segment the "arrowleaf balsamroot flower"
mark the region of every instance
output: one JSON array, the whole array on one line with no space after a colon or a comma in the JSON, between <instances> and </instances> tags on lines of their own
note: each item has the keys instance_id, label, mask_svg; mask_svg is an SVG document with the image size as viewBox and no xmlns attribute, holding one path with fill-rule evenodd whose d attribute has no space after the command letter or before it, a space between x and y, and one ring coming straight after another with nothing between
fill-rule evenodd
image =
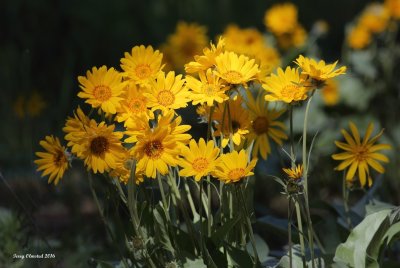
<instances>
[{"instance_id":1,"label":"arrowleaf balsamroot flower","mask_svg":"<svg viewBox=\"0 0 400 268\"><path fill-rule=\"evenodd\" d=\"M292 68L288 66L284 72L282 68L278 68L277 74L272 74L266 78L262 86L268 92L265 96L265 101L282 101L286 103L290 103L300 101L307 99L307 95L308 89L302 85L304 81L301 78L297 69Z\"/></svg>"},{"instance_id":2,"label":"arrowleaf balsamroot flower","mask_svg":"<svg viewBox=\"0 0 400 268\"><path fill-rule=\"evenodd\" d=\"M224 80L229 84L237 85L241 84L244 85L248 82L255 79L259 71L258 65L256 64L254 59L250 59L244 55L240 55L240 56L233 52L226 51L215 58L216 63L216 67L215 74L220 77Z\"/></svg>"},{"instance_id":3,"label":"arrowleaf balsamroot flower","mask_svg":"<svg viewBox=\"0 0 400 268\"><path fill-rule=\"evenodd\" d=\"M282 170L287 174L288 178L294 181L296 181L301 180L301 179L303 175L303 165L298 164L297 166L290 168L283 168Z\"/></svg>"},{"instance_id":4,"label":"arrowleaf balsamroot flower","mask_svg":"<svg viewBox=\"0 0 400 268\"><path fill-rule=\"evenodd\" d=\"M229 98L225 93L225 91L230 88L224 85L222 79L219 77L214 75L211 69L208 69L207 72L199 72L199 79L191 76L186 76L186 83L187 87L191 89L191 97L193 105L206 103L209 106L213 106L214 102L221 103Z\"/></svg>"},{"instance_id":5,"label":"arrowleaf balsamroot flower","mask_svg":"<svg viewBox=\"0 0 400 268\"><path fill-rule=\"evenodd\" d=\"M182 168L180 171L180 175L187 177L194 176L196 181L200 181L202 177L206 176L211 172L215 170L216 160L220 151L219 148L215 147L214 142L211 140L206 143L202 137L197 144L193 138L189 143L189 147L185 146L182 148L181 155L183 158L180 159L179 164Z\"/></svg>"},{"instance_id":6,"label":"arrowleaf balsamroot flower","mask_svg":"<svg viewBox=\"0 0 400 268\"><path fill-rule=\"evenodd\" d=\"M384 173L385 171L384 167L377 161L381 161L386 163L390 160L385 156L377 151L392 149L389 144L375 144L383 133L382 129L377 135L370 139L374 127L371 122L368 126L365 135L362 141L361 140L359 132L356 126L351 122L349 123L352 136L344 129L341 131L347 143L335 141L336 146L345 151L341 153L332 155L333 160L343 161L336 167L336 170L346 170L346 180L349 182L353 182L358 170L358 179L363 188L368 182L368 186L372 186L372 179L370 175L369 167L371 167L379 173Z\"/></svg>"},{"instance_id":7,"label":"arrowleaf balsamroot flower","mask_svg":"<svg viewBox=\"0 0 400 268\"><path fill-rule=\"evenodd\" d=\"M288 138L284 131L285 129L285 125L277 120L285 111L285 109L279 110L273 109L269 109L268 106L269 102L265 102L263 94L260 94L256 100L248 90L247 95L246 105L249 112L251 123L249 127L249 134L247 134L247 139L254 142L252 154L253 157L257 157L259 152L263 159L267 159L267 155L271 153L270 138L279 145L282 146L282 141Z\"/></svg>"},{"instance_id":8,"label":"arrowleaf balsamroot flower","mask_svg":"<svg viewBox=\"0 0 400 268\"><path fill-rule=\"evenodd\" d=\"M61 146L60 142L58 138L52 135L50 136L46 136L44 140L40 141L40 145L47 151L45 152L36 152L36 156L40 157L33 162L38 166L38 171L43 171L42 177L49 175L48 184L54 182L55 185L57 185L59 181L63 176L68 167L68 158L65 147Z\"/></svg>"},{"instance_id":9,"label":"arrowleaf balsamroot flower","mask_svg":"<svg viewBox=\"0 0 400 268\"><path fill-rule=\"evenodd\" d=\"M301 55L294 62L302 69L301 76L305 75L314 80L320 83L322 83L329 79L346 73L346 66L343 66L335 70L336 64L337 66L338 60L332 64L326 64L325 61L321 60L317 63L314 59L310 59Z\"/></svg>"},{"instance_id":10,"label":"arrowleaf balsamroot flower","mask_svg":"<svg viewBox=\"0 0 400 268\"><path fill-rule=\"evenodd\" d=\"M298 17L298 13L297 8L294 4L290 3L284 3L282 4L276 4L266 11L264 19L265 24L268 29L273 33L277 35L287 34L293 32L298 23L297 19Z\"/></svg>"},{"instance_id":11,"label":"arrowleaf balsamroot flower","mask_svg":"<svg viewBox=\"0 0 400 268\"><path fill-rule=\"evenodd\" d=\"M113 68L107 69L107 66L103 66L98 69L95 67L92 68L92 72L87 71L86 77L84 76L79 76L78 79L82 91L78 93L78 97L83 98L88 100L84 101L89 104L94 108L100 108L106 113L115 114L120 105L122 98L121 96L124 91L125 84L122 80L122 75Z\"/></svg>"},{"instance_id":12,"label":"arrowleaf balsamroot flower","mask_svg":"<svg viewBox=\"0 0 400 268\"><path fill-rule=\"evenodd\" d=\"M254 175L253 170L257 162L256 158L252 159L248 164L248 156L245 150L243 149L239 152L235 151L226 154L222 154L217 160L218 162L216 166L216 170L214 171L213 175L225 183L236 182L240 181L246 177Z\"/></svg>"},{"instance_id":13,"label":"arrowleaf balsamroot flower","mask_svg":"<svg viewBox=\"0 0 400 268\"><path fill-rule=\"evenodd\" d=\"M131 53L125 52L125 57L121 59L121 68L124 70L123 75L136 84L144 86L148 86L149 82L155 79L158 73L162 70L163 66L161 65L163 56L164 55L157 50L154 51L152 46L142 46L136 46L132 48Z\"/></svg>"},{"instance_id":14,"label":"arrowleaf balsamroot flower","mask_svg":"<svg viewBox=\"0 0 400 268\"><path fill-rule=\"evenodd\" d=\"M152 111L160 110L164 113L170 111L168 110L183 108L187 106L187 104L190 100L190 93L185 85L184 86L185 81L182 77L182 75L175 76L175 72L171 71L166 75L162 72L159 73L156 80L151 83L151 87L148 91L144 93L148 100L148 107L150 107Z\"/></svg>"}]
</instances>

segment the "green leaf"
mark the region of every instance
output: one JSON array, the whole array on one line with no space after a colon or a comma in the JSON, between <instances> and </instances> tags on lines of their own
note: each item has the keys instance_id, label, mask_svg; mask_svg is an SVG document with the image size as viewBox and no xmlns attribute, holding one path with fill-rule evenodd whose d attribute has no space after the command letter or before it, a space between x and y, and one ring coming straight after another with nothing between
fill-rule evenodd
<instances>
[{"instance_id":1,"label":"green leaf","mask_svg":"<svg viewBox=\"0 0 400 268\"><path fill-rule=\"evenodd\" d=\"M391 243L398 235L399 237L400 231L400 222L398 222L390 226L390 227L385 234L385 235L382 240L381 243L382 244L386 242L386 245L392 244Z\"/></svg>"},{"instance_id":2,"label":"green leaf","mask_svg":"<svg viewBox=\"0 0 400 268\"><path fill-rule=\"evenodd\" d=\"M156 238L158 242L162 245L162 247L170 252L174 255L175 255L175 250L171 242L167 229L166 224L165 225L166 220L164 217L165 213L162 206L158 204L153 211L153 213L155 221L155 226L154 226L156 234Z\"/></svg>"},{"instance_id":3,"label":"green leaf","mask_svg":"<svg viewBox=\"0 0 400 268\"><path fill-rule=\"evenodd\" d=\"M186 259L185 263L183 265L184 268L205 268L207 267L204 263L202 259L197 259L193 260L189 259Z\"/></svg>"},{"instance_id":4,"label":"green leaf","mask_svg":"<svg viewBox=\"0 0 400 268\"><path fill-rule=\"evenodd\" d=\"M224 241L226 236L229 232L238 222L241 218L240 217L236 217L232 219L227 219L229 220L225 223L211 235L211 239L214 243L214 244L218 246L219 245Z\"/></svg>"},{"instance_id":5,"label":"green leaf","mask_svg":"<svg viewBox=\"0 0 400 268\"><path fill-rule=\"evenodd\" d=\"M386 209L369 215L357 226L353 230L350 234L346 242L339 245L337 248L334 259L335 262L343 263L349 266L358 268L359 267L378 267L379 250L381 245L381 240L390 226L389 216L390 210Z\"/></svg>"},{"instance_id":6,"label":"green leaf","mask_svg":"<svg viewBox=\"0 0 400 268\"><path fill-rule=\"evenodd\" d=\"M257 234L254 235L254 236L256 247L257 252L260 262L263 262L267 260L268 258L269 252L269 248L266 242ZM255 256L253 250L253 248L250 242L246 245L247 250L253 257Z\"/></svg>"},{"instance_id":7,"label":"green leaf","mask_svg":"<svg viewBox=\"0 0 400 268\"><path fill-rule=\"evenodd\" d=\"M239 267L253 267L253 264L251 256L245 251L241 249L239 249L229 245L226 245L226 249L229 255L233 261L235 265L236 265Z\"/></svg>"}]
</instances>

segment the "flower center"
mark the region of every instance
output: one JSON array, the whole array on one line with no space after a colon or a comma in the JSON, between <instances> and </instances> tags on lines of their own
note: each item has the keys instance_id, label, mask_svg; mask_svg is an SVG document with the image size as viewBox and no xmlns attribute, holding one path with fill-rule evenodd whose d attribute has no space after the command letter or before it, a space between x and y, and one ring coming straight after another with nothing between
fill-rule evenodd
<instances>
[{"instance_id":1,"label":"flower center","mask_svg":"<svg viewBox=\"0 0 400 268\"><path fill-rule=\"evenodd\" d=\"M242 78L243 78L242 74L236 71L232 70L230 71L229 71L224 74L225 80L232 84L238 84L242 82Z\"/></svg>"},{"instance_id":2,"label":"flower center","mask_svg":"<svg viewBox=\"0 0 400 268\"><path fill-rule=\"evenodd\" d=\"M107 138L102 136L98 136L98 137L93 138L90 143L90 149L91 153L97 156L103 156L106 151L108 151L109 147L109 142Z\"/></svg>"},{"instance_id":3,"label":"flower center","mask_svg":"<svg viewBox=\"0 0 400 268\"><path fill-rule=\"evenodd\" d=\"M192 164L192 168L197 172L202 172L208 168L209 163L206 158L202 157L201 157L194 159L194 160Z\"/></svg>"},{"instance_id":4,"label":"flower center","mask_svg":"<svg viewBox=\"0 0 400 268\"><path fill-rule=\"evenodd\" d=\"M137 99L132 99L129 104L130 111L133 113L138 113L142 112L146 110L146 106L145 102L143 98L135 98Z\"/></svg>"},{"instance_id":5,"label":"flower center","mask_svg":"<svg viewBox=\"0 0 400 268\"><path fill-rule=\"evenodd\" d=\"M156 140L155 140L147 143L144 147L144 151L147 156L152 159L159 159L163 151L163 147L160 141Z\"/></svg>"},{"instance_id":6,"label":"flower center","mask_svg":"<svg viewBox=\"0 0 400 268\"><path fill-rule=\"evenodd\" d=\"M102 85L98 85L100 86L96 86L93 91L93 94L96 99L103 102L104 101L106 101L110 99L112 94L111 95L111 90L108 86Z\"/></svg>"},{"instance_id":7,"label":"flower center","mask_svg":"<svg viewBox=\"0 0 400 268\"><path fill-rule=\"evenodd\" d=\"M356 148L355 146L353 153L354 151L355 157L358 161L366 161L364 160L368 158L368 148L367 148L364 146L357 146Z\"/></svg>"},{"instance_id":8,"label":"flower center","mask_svg":"<svg viewBox=\"0 0 400 268\"><path fill-rule=\"evenodd\" d=\"M216 91L215 86L208 84L202 86L202 90L207 96L211 96L215 94Z\"/></svg>"},{"instance_id":9,"label":"flower center","mask_svg":"<svg viewBox=\"0 0 400 268\"><path fill-rule=\"evenodd\" d=\"M252 126L256 134L260 135L268 132L269 124L269 123L268 119L264 116L259 116L253 121Z\"/></svg>"},{"instance_id":10,"label":"flower center","mask_svg":"<svg viewBox=\"0 0 400 268\"><path fill-rule=\"evenodd\" d=\"M236 168L231 170L230 170L228 174L229 179L234 180L232 181L237 181L244 177L245 177L246 173L245 175L245 170L242 168Z\"/></svg>"},{"instance_id":11,"label":"flower center","mask_svg":"<svg viewBox=\"0 0 400 268\"><path fill-rule=\"evenodd\" d=\"M151 69L149 65L145 64L140 64L136 66L135 70L136 76L142 79L148 78L151 74Z\"/></svg>"},{"instance_id":12,"label":"flower center","mask_svg":"<svg viewBox=\"0 0 400 268\"><path fill-rule=\"evenodd\" d=\"M284 86L281 91L281 95L285 98L296 100L301 99L303 92L301 91L299 86L293 84L289 84L285 86Z\"/></svg>"},{"instance_id":13,"label":"flower center","mask_svg":"<svg viewBox=\"0 0 400 268\"><path fill-rule=\"evenodd\" d=\"M157 98L159 103L164 106L168 106L174 103L175 99L175 97L173 93L171 91L167 90L164 90L160 91Z\"/></svg>"},{"instance_id":14,"label":"flower center","mask_svg":"<svg viewBox=\"0 0 400 268\"><path fill-rule=\"evenodd\" d=\"M53 161L54 163L57 167L61 167L64 163L68 162L67 161L66 157L63 151L59 150L58 149L56 153L53 157Z\"/></svg>"},{"instance_id":15,"label":"flower center","mask_svg":"<svg viewBox=\"0 0 400 268\"><path fill-rule=\"evenodd\" d=\"M193 41L189 39L190 40L185 40L185 42L183 43L181 48L184 55L188 57L192 57L196 55L197 54L196 49L196 45Z\"/></svg>"}]
</instances>

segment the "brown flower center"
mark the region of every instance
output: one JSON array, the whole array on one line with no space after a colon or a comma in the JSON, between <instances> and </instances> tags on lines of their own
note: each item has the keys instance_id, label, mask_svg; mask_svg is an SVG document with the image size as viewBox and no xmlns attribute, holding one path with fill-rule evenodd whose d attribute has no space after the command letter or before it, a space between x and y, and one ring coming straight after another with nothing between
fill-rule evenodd
<instances>
[{"instance_id":1,"label":"brown flower center","mask_svg":"<svg viewBox=\"0 0 400 268\"><path fill-rule=\"evenodd\" d=\"M173 104L175 100L175 96L174 95L171 91L167 90L164 90L160 91L157 97L159 103L164 106L168 106Z\"/></svg>"},{"instance_id":2,"label":"brown flower center","mask_svg":"<svg viewBox=\"0 0 400 268\"><path fill-rule=\"evenodd\" d=\"M353 154L354 152L355 158L359 161L366 161L364 160L368 158L368 148L365 148L367 147L360 145L362 146L358 146L353 149Z\"/></svg>"},{"instance_id":3,"label":"brown flower center","mask_svg":"<svg viewBox=\"0 0 400 268\"><path fill-rule=\"evenodd\" d=\"M264 134L268 132L269 127L269 123L268 119L264 116L259 116L253 121L252 126L254 130L254 132L258 135Z\"/></svg>"},{"instance_id":4,"label":"brown flower center","mask_svg":"<svg viewBox=\"0 0 400 268\"><path fill-rule=\"evenodd\" d=\"M197 172L202 172L208 168L209 163L207 159L203 157L195 158L192 164L193 169Z\"/></svg>"},{"instance_id":5,"label":"brown flower center","mask_svg":"<svg viewBox=\"0 0 400 268\"><path fill-rule=\"evenodd\" d=\"M57 149L56 154L53 155L53 160L54 164L58 167L62 166L63 164L67 162L67 159L64 152L60 150L58 150Z\"/></svg>"},{"instance_id":6,"label":"brown flower center","mask_svg":"<svg viewBox=\"0 0 400 268\"><path fill-rule=\"evenodd\" d=\"M144 151L147 156L152 159L156 159L160 158L163 151L163 147L161 142L157 140L155 140L147 143L144 147Z\"/></svg>"},{"instance_id":7,"label":"brown flower center","mask_svg":"<svg viewBox=\"0 0 400 268\"><path fill-rule=\"evenodd\" d=\"M151 69L149 65L147 64L140 64L136 66L135 71L136 76L141 79L145 79L149 77L151 74Z\"/></svg>"},{"instance_id":8,"label":"brown flower center","mask_svg":"<svg viewBox=\"0 0 400 268\"><path fill-rule=\"evenodd\" d=\"M109 142L107 138L102 136L98 136L98 137L93 138L90 143L90 150L93 155L98 156L102 156L108 151L109 147Z\"/></svg>"},{"instance_id":9,"label":"brown flower center","mask_svg":"<svg viewBox=\"0 0 400 268\"><path fill-rule=\"evenodd\" d=\"M142 112L146 110L146 104L144 99L142 98L135 98L137 99L132 99L129 104L129 108L132 113L138 113Z\"/></svg>"},{"instance_id":10,"label":"brown flower center","mask_svg":"<svg viewBox=\"0 0 400 268\"><path fill-rule=\"evenodd\" d=\"M108 86L102 85L98 85L100 86L96 86L93 90L93 94L96 99L103 102L108 100L111 98L112 94L111 90Z\"/></svg>"},{"instance_id":11,"label":"brown flower center","mask_svg":"<svg viewBox=\"0 0 400 268\"><path fill-rule=\"evenodd\" d=\"M228 174L229 179L235 181L237 181L244 177L245 177L246 173L245 175L245 170L242 168L237 168L230 170Z\"/></svg>"}]
</instances>

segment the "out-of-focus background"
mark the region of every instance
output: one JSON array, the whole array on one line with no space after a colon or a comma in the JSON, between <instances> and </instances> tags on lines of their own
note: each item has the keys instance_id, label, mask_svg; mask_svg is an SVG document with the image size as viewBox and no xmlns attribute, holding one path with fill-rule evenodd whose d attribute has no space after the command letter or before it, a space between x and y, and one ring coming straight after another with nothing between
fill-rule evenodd
<instances>
[{"instance_id":1,"label":"out-of-focus background","mask_svg":"<svg viewBox=\"0 0 400 268\"><path fill-rule=\"evenodd\" d=\"M30 248L30 252L55 253L57 258L43 262L28 262L33 267L54 266L71 267L91 265L91 258L119 255L116 249L106 249L109 242L88 190L86 178L82 176L83 167L76 165L57 187L47 184L46 178L41 178L33 163L35 151L39 150L39 140L50 134L63 137L62 128L66 119L78 105L84 102L75 96L79 90L77 76L83 75L94 66L105 65L119 69L120 58L135 45L144 44L159 48L175 30L179 21L195 22L206 27L208 39L213 40L232 22L240 27L253 27L265 33L264 17L265 11L274 4L283 1L175 0L121 1L91 0L84 1L72 0L2 0L0 4L0 115L1 120L0 143L0 221L4 225L0 230L0 241L9 241L0 246L0 263L10 261L10 256ZM346 25L365 7L367 1L359 0L298 0L293 2L299 9L299 20L308 32L317 20L325 20L329 27L328 34L318 40L321 56L329 62L340 58ZM263 193L256 193L256 202L263 204ZM101 196L107 199L109 195L105 189ZM282 200L272 200L274 207ZM109 202L119 202L110 197ZM283 241L277 241L278 246Z\"/></svg>"}]
</instances>

